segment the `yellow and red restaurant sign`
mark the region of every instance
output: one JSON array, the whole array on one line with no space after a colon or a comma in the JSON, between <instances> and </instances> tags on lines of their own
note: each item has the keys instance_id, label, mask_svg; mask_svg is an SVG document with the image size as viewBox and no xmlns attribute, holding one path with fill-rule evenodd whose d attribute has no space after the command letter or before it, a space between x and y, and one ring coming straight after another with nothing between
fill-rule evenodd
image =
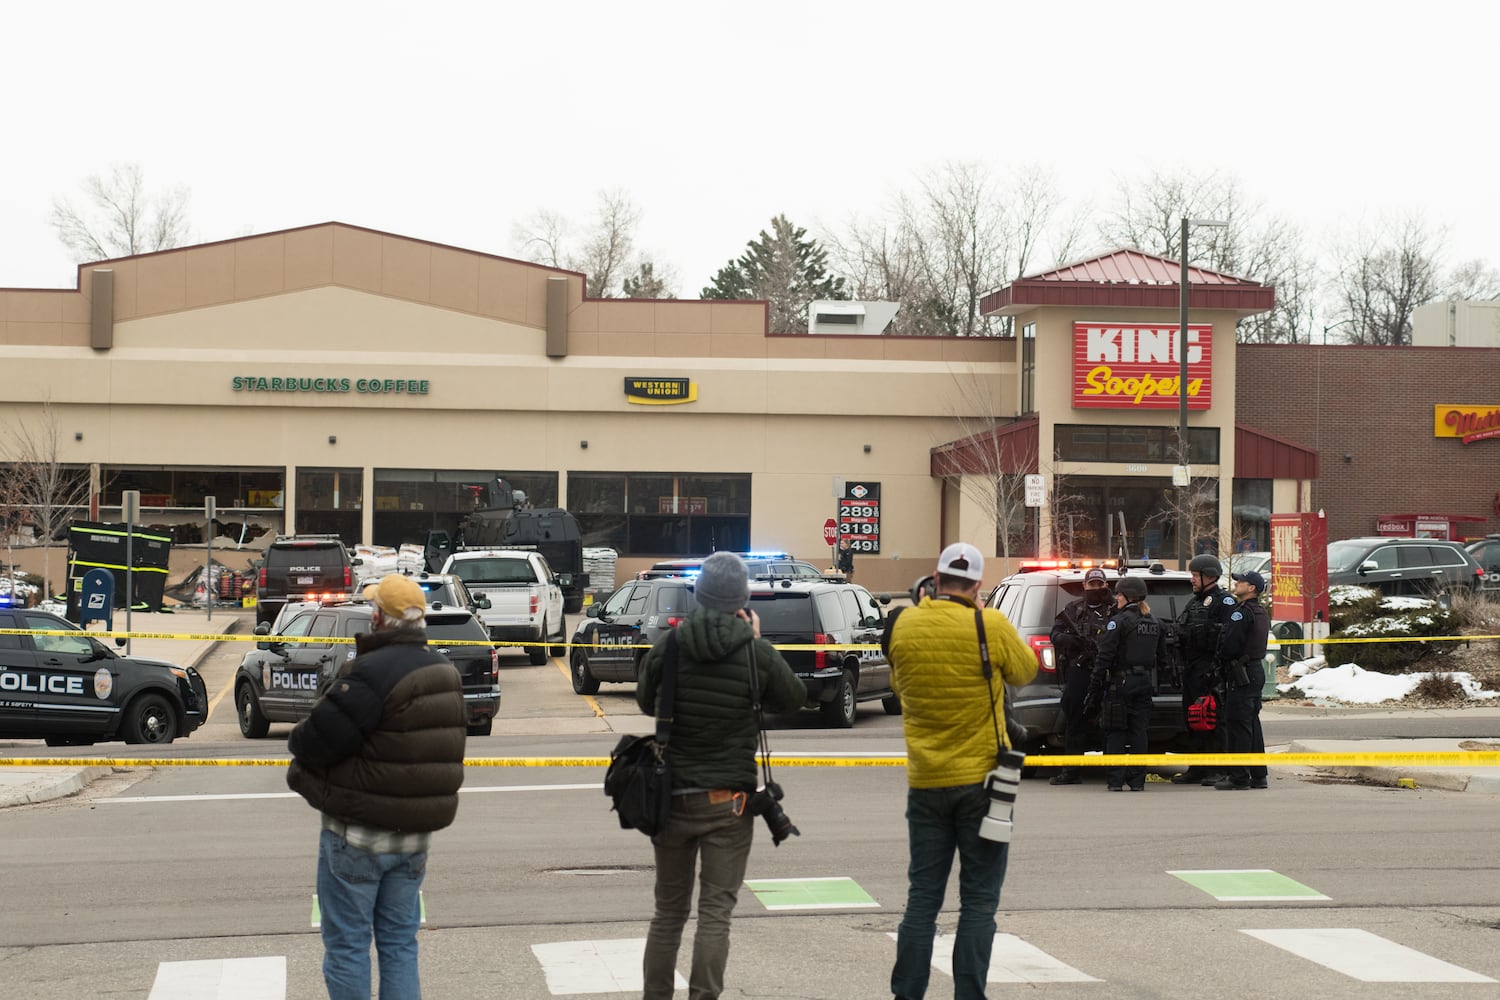
<instances>
[{"instance_id":1,"label":"yellow and red restaurant sign","mask_svg":"<svg viewBox=\"0 0 1500 1000\"><path fill-rule=\"evenodd\" d=\"M1465 406L1436 404L1434 416L1434 435L1439 438L1456 436L1464 445L1489 438L1500 438L1500 407Z\"/></svg>"},{"instance_id":2,"label":"yellow and red restaurant sign","mask_svg":"<svg viewBox=\"0 0 1500 1000\"><path fill-rule=\"evenodd\" d=\"M1121 324L1076 322L1073 334L1073 381L1072 404L1074 408L1109 408L1138 410L1179 408L1178 384L1180 373L1178 324ZM1212 325L1189 325L1187 340L1188 380L1188 409L1205 410L1211 406Z\"/></svg>"},{"instance_id":3,"label":"yellow and red restaurant sign","mask_svg":"<svg viewBox=\"0 0 1500 1000\"><path fill-rule=\"evenodd\" d=\"M1297 513L1293 514L1272 514L1270 530L1273 577L1271 582L1272 602L1271 616L1273 620L1288 620L1301 622L1326 621L1328 616L1327 555L1327 521L1320 513Z\"/></svg>"}]
</instances>

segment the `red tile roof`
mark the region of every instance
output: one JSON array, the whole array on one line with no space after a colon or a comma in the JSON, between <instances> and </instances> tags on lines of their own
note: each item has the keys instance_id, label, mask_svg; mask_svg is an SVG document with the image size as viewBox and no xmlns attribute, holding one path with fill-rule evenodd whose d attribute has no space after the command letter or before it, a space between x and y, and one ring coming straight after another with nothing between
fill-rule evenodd
<instances>
[{"instance_id":1,"label":"red tile roof","mask_svg":"<svg viewBox=\"0 0 1500 1000\"><path fill-rule=\"evenodd\" d=\"M1014 315L1038 306L1141 308L1178 308L1181 263L1133 249L1120 249L1106 254L1069 264L1043 273L1020 278L981 299L981 313ZM1226 309L1249 315L1270 309L1274 304L1274 288L1246 279L1190 265L1188 269L1189 305L1192 309Z\"/></svg>"}]
</instances>

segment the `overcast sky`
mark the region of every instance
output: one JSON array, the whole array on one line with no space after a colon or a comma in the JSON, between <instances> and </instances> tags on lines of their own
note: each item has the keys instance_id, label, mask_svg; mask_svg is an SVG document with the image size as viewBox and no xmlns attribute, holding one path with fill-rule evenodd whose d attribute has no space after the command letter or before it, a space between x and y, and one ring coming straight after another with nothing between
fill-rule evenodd
<instances>
[{"instance_id":1,"label":"overcast sky","mask_svg":"<svg viewBox=\"0 0 1500 1000\"><path fill-rule=\"evenodd\" d=\"M514 253L513 224L542 208L585 219L601 189L623 189L642 211L639 244L677 272L679 294L690 298L778 212L809 229L840 228L851 215L878 216L895 191L914 188L917 172L949 160L981 160L999 174L1020 163L1048 167L1066 199L1107 204L1121 179L1160 170L1230 173L1265 211L1295 221L1317 242L1388 213L1415 212L1448 230L1449 261L1479 257L1500 268L1500 197L1494 153L1498 4L1474 2L1050 3L845 2L653 3L264 2L253 4L23 0L7 6L0 78L6 138L0 189L0 287L73 287L76 272L47 221L54 196L78 197L83 179L118 162L140 163L152 188L186 185L194 241L207 241L334 220L501 255Z\"/></svg>"}]
</instances>

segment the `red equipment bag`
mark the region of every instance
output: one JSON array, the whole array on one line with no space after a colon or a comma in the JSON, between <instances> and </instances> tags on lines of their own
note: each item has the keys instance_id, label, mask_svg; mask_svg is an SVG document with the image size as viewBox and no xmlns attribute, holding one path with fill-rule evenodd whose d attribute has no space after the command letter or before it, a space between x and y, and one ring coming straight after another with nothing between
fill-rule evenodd
<instances>
[{"instance_id":1,"label":"red equipment bag","mask_svg":"<svg viewBox=\"0 0 1500 1000\"><path fill-rule=\"evenodd\" d=\"M1188 724L1190 729L1194 731L1211 731L1215 729L1217 724L1217 702L1212 694L1205 694L1188 707Z\"/></svg>"}]
</instances>

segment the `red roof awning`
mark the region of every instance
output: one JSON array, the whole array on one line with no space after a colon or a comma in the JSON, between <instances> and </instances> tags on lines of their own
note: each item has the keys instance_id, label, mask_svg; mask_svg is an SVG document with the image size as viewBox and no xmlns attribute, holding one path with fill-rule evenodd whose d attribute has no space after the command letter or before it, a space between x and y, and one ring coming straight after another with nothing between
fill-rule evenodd
<instances>
[{"instance_id":1,"label":"red roof awning","mask_svg":"<svg viewBox=\"0 0 1500 1000\"><path fill-rule=\"evenodd\" d=\"M1020 278L981 299L981 314L1015 315L1039 306L1126 308L1180 308L1181 263L1133 249L1120 249L1104 255L1066 265L1047 272ZM1189 307L1194 310L1231 310L1247 316L1272 309L1275 300L1274 287L1243 278L1190 265L1188 269Z\"/></svg>"},{"instance_id":2,"label":"red roof awning","mask_svg":"<svg viewBox=\"0 0 1500 1000\"><path fill-rule=\"evenodd\" d=\"M1038 420L1033 417L1006 424L933 448L930 453L930 474L935 478L966 474L1034 474L1038 472Z\"/></svg>"}]
</instances>

